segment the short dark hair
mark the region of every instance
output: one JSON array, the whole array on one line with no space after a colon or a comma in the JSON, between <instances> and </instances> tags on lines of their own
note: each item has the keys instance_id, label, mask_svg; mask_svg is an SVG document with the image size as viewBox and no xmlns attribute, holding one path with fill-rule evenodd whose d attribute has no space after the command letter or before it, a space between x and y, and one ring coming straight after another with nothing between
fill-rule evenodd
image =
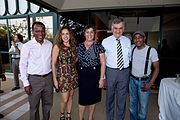
<instances>
[{"instance_id":1,"label":"short dark hair","mask_svg":"<svg viewBox=\"0 0 180 120\"><path fill-rule=\"evenodd\" d=\"M20 34L16 34L20 42L23 42L23 36Z\"/></svg>"},{"instance_id":2,"label":"short dark hair","mask_svg":"<svg viewBox=\"0 0 180 120\"><path fill-rule=\"evenodd\" d=\"M32 26L32 32L34 30L34 26L38 24L39 25L43 26L45 31L45 25L41 22L37 21L33 23Z\"/></svg>"},{"instance_id":3,"label":"short dark hair","mask_svg":"<svg viewBox=\"0 0 180 120\"><path fill-rule=\"evenodd\" d=\"M83 32L85 33L86 30L90 28L93 28L93 31L96 32L96 29L94 25L90 24L89 24L85 26Z\"/></svg>"}]
</instances>

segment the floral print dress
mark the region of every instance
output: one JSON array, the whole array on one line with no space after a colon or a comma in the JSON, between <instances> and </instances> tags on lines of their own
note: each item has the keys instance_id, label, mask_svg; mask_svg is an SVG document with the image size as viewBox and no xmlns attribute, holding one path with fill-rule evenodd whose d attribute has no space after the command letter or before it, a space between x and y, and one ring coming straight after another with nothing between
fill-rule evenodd
<instances>
[{"instance_id":1,"label":"floral print dress","mask_svg":"<svg viewBox=\"0 0 180 120\"><path fill-rule=\"evenodd\" d=\"M77 88L78 84L78 77L76 65L75 65L77 57L76 49L75 47L71 48L64 45L62 45L62 46L59 53L58 61L57 78L57 79L59 83L60 92L63 93L70 91L76 88Z\"/></svg>"}]
</instances>

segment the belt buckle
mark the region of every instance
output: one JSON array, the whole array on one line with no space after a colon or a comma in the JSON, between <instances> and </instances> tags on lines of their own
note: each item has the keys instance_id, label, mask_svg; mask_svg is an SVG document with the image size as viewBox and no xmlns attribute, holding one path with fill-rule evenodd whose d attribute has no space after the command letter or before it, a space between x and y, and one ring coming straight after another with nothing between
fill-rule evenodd
<instances>
[{"instance_id":1,"label":"belt buckle","mask_svg":"<svg viewBox=\"0 0 180 120\"><path fill-rule=\"evenodd\" d=\"M140 77L137 79L140 81L143 79Z\"/></svg>"}]
</instances>

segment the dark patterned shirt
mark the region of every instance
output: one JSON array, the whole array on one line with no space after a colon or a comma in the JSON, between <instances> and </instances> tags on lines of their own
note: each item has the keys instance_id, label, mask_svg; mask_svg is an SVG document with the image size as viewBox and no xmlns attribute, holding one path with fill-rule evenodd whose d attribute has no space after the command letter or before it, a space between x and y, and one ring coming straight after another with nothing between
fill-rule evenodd
<instances>
[{"instance_id":1,"label":"dark patterned shirt","mask_svg":"<svg viewBox=\"0 0 180 120\"><path fill-rule=\"evenodd\" d=\"M83 42L79 44L77 49L79 61L79 65L83 67L91 67L100 65L100 58L99 54L104 53L105 51L104 47L99 43L95 41L94 42L92 46L90 46L87 50L84 44L84 42Z\"/></svg>"}]
</instances>

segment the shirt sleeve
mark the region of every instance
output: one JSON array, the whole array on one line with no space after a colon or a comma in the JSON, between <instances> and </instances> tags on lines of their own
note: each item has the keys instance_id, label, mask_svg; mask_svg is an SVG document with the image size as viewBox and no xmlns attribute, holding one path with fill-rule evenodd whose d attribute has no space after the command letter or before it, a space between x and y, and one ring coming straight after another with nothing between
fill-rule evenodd
<instances>
[{"instance_id":1,"label":"shirt sleeve","mask_svg":"<svg viewBox=\"0 0 180 120\"><path fill-rule=\"evenodd\" d=\"M99 54L104 53L105 53L105 48L101 45L103 44L98 43L98 52Z\"/></svg>"},{"instance_id":2,"label":"shirt sleeve","mask_svg":"<svg viewBox=\"0 0 180 120\"><path fill-rule=\"evenodd\" d=\"M28 80L28 75L27 71L28 67L28 62L29 50L27 46L23 45L22 49L21 50L21 56L19 65L20 71L20 73L21 77L20 77L23 83L24 87L31 85L30 84Z\"/></svg>"},{"instance_id":3,"label":"shirt sleeve","mask_svg":"<svg viewBox=\"0 0 180 120\"><path fill-rule=\"evenodd\" d=\"M151 52L151 58L152 62L155 62L159 60L158 55L158 54L155 48L151 48L150 54Z\"/></svg>"},{"instance_id":4,"label":"shirt sleeve","mask_svg":"<svg viewBox=\"0 0 180 120\"><path fill-rule=\"evenodd\" d=\"M129 40L129 54L128 52L129 61L131 61L132 57L132 46L130 40L131 39L127 39Z\"/></svg>"},{"instance_id":5,"label":"shirt sleeve","mask_svg":"<svg viewBox=\"0 0 180 120\"><path fill-rule=\"evenodd\" d=\"M18 47L20 51L22 49L23 43L20 43Z\"/></svg>"},{"instance_id":6,"label":"shirt sleeve","mask_svg":"<svg viewBox=\"0 0 180 120\"><path fill-rule=\"evenodd\" d=\"M15 50L14 46L10 46L12 47L9 49L9 52L14 52L14 48Z\"/></svg>"}]
</instances>

